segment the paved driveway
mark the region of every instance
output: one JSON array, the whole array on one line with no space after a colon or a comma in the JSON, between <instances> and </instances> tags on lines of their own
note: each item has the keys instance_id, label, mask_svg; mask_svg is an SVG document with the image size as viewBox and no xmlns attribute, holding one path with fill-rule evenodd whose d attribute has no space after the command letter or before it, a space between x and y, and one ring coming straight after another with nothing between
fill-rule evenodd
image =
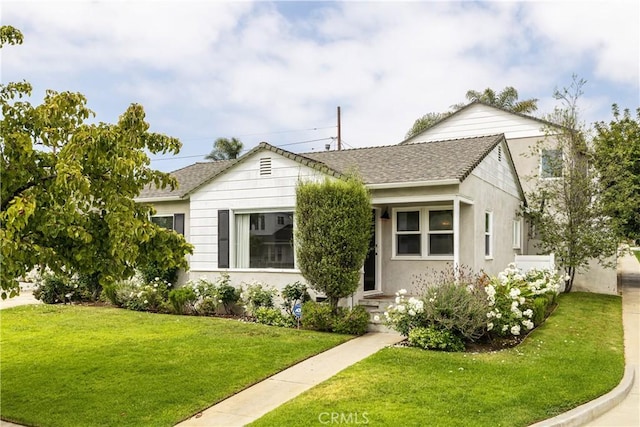
<instances>
[{"instance_id":1,"label":"paved driveway","mask_svg":"<svg viewBox=\"0 0 640 427\"><path fill-rule=\"evenodd\" d=\"M3 309L22 305L35 304L41 304L42 302L34 298L32 293L33 287L29 284L21 284L21 292L19 296L11 298L7 298L6 300L0 300L0 309Z\"/></svg>"}]
</instances>

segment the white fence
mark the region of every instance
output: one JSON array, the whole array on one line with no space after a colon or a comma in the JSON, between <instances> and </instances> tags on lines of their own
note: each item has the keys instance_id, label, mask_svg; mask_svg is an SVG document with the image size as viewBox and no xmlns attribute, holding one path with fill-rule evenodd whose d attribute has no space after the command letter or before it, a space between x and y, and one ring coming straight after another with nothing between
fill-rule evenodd
<instances>
[{"instance_id":1,"label":"white fence","mask_svg":"<svg viewBox=\"0 0 640 427\"><path fill-rule=\"evenodd\" d=\"M516 267L523 271L525 273L532 269L547 269L555 272L556 269L555 264L555 257L553 253L549 255L515 255L515 261Z\"/></svg>"}]
</instances>

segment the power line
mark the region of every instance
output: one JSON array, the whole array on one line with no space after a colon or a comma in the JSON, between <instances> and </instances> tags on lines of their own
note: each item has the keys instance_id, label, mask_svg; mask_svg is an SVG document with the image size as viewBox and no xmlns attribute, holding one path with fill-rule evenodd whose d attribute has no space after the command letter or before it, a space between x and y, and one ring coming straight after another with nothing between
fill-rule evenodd
<instances>
[{"instance_id":1,"label":"power line","mask_svg":"<svg viewBox=\"0 0 640 427\"><path fill-rule=\"evenodd\" d=\"M318 127L303 129L287 130L264 132L248 133L244 134L234 135L232 136L239 138L247 136L264 135L269 135L290 133L308 131L312 131L323 130L335 128L338 126L328 126L326 127ZM180 138L181 141L189 141L210 140L214 141L215 137L200 137L198 138Z\"/></svg>"},{"instance_id":2,"label":"power line","mask_svg":"<svg viewBox=\"0 0 640 427\"><path fill-rule=\"evenodd\" d=\"M205 157L208 153L204 153L206 154L183 156L173 157L155 158L149 159L152 161L163 161L184 159L193 158L200 158ZM323 138L310 140L298 141L290 143L282 144L273 146L277 147L281 147L301 144L329 140L335 140L335 137L327 137ZM252 149L247 149L242 152L247 152Z\"/></svg>"}]
</instances>

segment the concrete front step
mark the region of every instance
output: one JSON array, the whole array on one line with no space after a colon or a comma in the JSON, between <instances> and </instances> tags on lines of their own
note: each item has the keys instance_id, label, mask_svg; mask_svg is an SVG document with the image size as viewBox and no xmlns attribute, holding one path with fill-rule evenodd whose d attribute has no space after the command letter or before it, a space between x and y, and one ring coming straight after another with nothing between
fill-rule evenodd
<instances>
[{"instance_id":1,"label":"concrete front step","mask_svg":"<svg viewBox=\"0 0 640 427\"><path fill-rule=\"evenodd\" d=\"M358 302L359 305L364 306L369 313L370 317L368 328L367 330L371 332L379 332L390 333L395 332L384 324L384 313L389 305L395 303L395 296L388 296L382 295L380 296L360 299Z\"/></svg>"}]
</instances>

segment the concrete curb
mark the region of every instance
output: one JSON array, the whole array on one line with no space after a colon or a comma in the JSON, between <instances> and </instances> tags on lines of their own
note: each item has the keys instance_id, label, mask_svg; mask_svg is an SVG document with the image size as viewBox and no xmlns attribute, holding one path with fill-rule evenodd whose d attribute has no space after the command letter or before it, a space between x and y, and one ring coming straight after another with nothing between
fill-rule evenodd
<instances>
[{"instance_id":1,"label":"concrete curb","mask_svg":"<svg viewBox=\"0 0 640 427\"><path fill-rule=\"evenodd\" d=\"M595 419L619 404L630 392L634 382L635 374L635 365L627 365L621 382L612 390L606 394L599 397L580 406L554 417L534 424L528 427L577 427Z\"/></svg>"}]
</instances>

